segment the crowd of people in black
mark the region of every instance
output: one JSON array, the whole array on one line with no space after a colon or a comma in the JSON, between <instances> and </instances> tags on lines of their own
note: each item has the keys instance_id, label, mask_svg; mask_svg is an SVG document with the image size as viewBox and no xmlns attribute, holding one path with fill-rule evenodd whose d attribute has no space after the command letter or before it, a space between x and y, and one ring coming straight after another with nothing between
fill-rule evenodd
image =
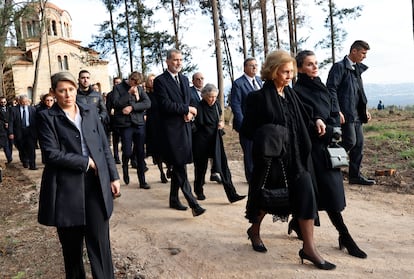
<instances>
[{"instance_id":1,"label":"crowd of people in black","mask_svg":"<svg viewBox=\"0 0 414 279\"><path fill-rule=\"evenodd\" d=\"M43 172L39 206L39 223L56 226L62 246L67 277L84 278L84 271L81 252L85 238L94 278L113 278L113 272L109 240L109 221L113 206L112 199L120 196L120 177L115 166L122 163L122 179L126 185L130 184L130 168L136 169L140 189L151 189L144 176L148 169L145 158L149 156L158 167L162 184L170 181L169 208L185 211L189 208L178 199L180 188L194 216L203 215L206 210L198 202L207 199L203 188L209 160L211 164L210 180L222 184L229 202L234 203L247 197L239 194L233 183L223 143L224 125L221 106L217 103L218 89L212 84L205 84L203 74L198 72L193 75L191 88L188 78L181 73L183 60L181 51L173 48L167 52L167 69L160 75L149 74L145 79L140 72L132 72L125 81L118 77L114 78L112 91L104 95L92 87L90 73L86 70L80 71L77 80L66 71L52 75L52 88L48 94L43 95L39 104L32 106L27 95L19 95L16 106L8 106L6 98L0 97L0 144L3 148L8 163L13 162L12 147L16 146L21 164L32 171L37 169L35 148L39 144L42 154ZM345 59L333 65L325 86L319 78L316 56L312 51L301 51L295 59L289 53L279 50L269 53L258 76L257 59L249 58L244 61L244 74L233 83L230 98L234 129L238 133L244 156L245 176L249 186L246 215L251 225L247 231L253 249L261 253L268 251L260 237L260 227L265 214L272 214L274 220L289 221L288 233L295 231L304 244L298 255L302 260L309 260L318 268L327 270L334 269L335 265L327 261L318 253L313 235L314 225L319 225L318 211L325 210L339 233L339 248L346 248L350 255L361 258L367 257L352 238L340 214L346 205L342 170L329 167L326 162L326 150L337 131L342 129L342 145L350 155L349 183L372 186L375 182L360 173L363 144L362 124L370 120L371 116L367 110L361 75L367 68L362 62L370 46L365 41L355 41ZM289 194L289 205L264 206L261 192L266 185L274 188L287 187ZM194 162L194 184L192 189L188 178L186 165ZM291 83L295 76L298 80L292 88Z\"/></svg>"}]
</instances>

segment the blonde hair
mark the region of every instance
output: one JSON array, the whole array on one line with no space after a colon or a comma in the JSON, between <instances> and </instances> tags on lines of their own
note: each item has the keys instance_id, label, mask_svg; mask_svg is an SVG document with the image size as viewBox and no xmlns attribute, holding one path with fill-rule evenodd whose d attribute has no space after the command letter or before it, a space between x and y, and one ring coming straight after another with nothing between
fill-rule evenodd
<instances>
[{"instance_id":1,"label":"blonde hair","mask_svg":"<svg viewBox=\"0 0 414 279\"><path fill-rule=\"evenodd\" d=\"M277 50L271 52L267 55L266 59L262 66L261 72L261 79L264 80L273 80L275 74L278 70L281 65L292 62L294 67L294 75L296 75L297 71L296 61L294 57L293 57L287 52L283 50Z\"/></svg>"}]
</instances>

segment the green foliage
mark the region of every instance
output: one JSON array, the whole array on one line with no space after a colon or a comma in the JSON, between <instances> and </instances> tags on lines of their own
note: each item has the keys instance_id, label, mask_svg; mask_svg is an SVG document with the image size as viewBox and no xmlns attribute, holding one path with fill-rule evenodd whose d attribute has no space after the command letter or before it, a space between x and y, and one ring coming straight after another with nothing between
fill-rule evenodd
<instances>
[{"instance_id":1,"label":"green foliage","mask_svg":"<svg viewBox=\"0 0 414 279\"><path fill-rule=\"evenodd\" d=\"M20 279L25 277L26 273L24 271L20 271L16 274L18 275L13 276L12 279Z\"/></svg>"}]
</instances>

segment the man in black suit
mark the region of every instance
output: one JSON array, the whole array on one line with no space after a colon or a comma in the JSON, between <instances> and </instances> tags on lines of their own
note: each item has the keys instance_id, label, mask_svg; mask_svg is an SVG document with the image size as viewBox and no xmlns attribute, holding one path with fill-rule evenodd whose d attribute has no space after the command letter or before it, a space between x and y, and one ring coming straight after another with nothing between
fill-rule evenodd
<instances>
[{"instance_id":1,"label":"man in black suit","mask_svg":"<svg viewBox=\"0 0 414 279\"><path fill-rule=\"evenodd\" d=\"M160 131L163 142L161 148L162 156L172 167L172 173L169 203L170 207L179 210L185 210L188 208L180 203L178 193L180 187L189 205L192 209L193 216L197 216L204 213L205 209L200 206L191 191L191 187L188 180L187 174L186 165L192 162L192 139L191 122L197 113L196 105L191 103L190 89L188 78L181 74L182 64L182 55L180 50L172 49L167 52L167 70L162 74L155 78L154 83L154 93L159 103L160 115Z\"/></svg>"},{"instance_id":2,"label":"man in black suit","mask_svg":"<svg viewBox=\"0 0 414 279\"><path fill-rule=\"evenodd\" d=\"M36 123L36 109L32 106L30 106L30 101L27 95L24 94L19 96L19 104L11 109L8 128L9 139L13 140L19 152L20 160L25 168L29 168L31 170L37 170L35 159L36 159L35 150L37 137L36 136L37 132Z\"/></svg>"},{"instance_id":3,"label":"man in black suit","mask_svg":"<svg viewBox=\"0 0 414 279\"><path fill-rule=\"evenodd\" d=\"M0 98L0 134L1 142L7 162L7 163L11 163L12 161L12 149L13 141L9 139L8 139L7 135L10 110L9 106L7 104L7 99L3 96L1 97ZM5 137L4 139L2 138Z\"/></svg>"},{"instance_id":4,"label":"man in black suit","mask_svg":"<svg viewBox=\"0 0 414 279\"><path fill-rule=\"evenodd\" d=\"M234 116L233 121L233 129L239 133L243 121L245 110L245 102L248 94L253 91L259 90L262 86L262 82L259 76L257 76L258 65L256 59L251 57L245 59L244 64L244 74L233 82L230 95L231 107ZM252 141L239 134L239 139L243 152L245 175L247 181L249 183L252 175L253 167L252 148L253 144Z\"/></svg>"}]
</instances>

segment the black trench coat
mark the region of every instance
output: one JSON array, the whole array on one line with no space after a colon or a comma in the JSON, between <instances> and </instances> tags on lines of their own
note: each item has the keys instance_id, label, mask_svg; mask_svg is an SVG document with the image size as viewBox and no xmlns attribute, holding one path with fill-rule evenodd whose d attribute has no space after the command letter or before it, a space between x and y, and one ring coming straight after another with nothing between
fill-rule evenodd
<instances>
[{"instance_id":1,"label":"black trench coat","mask_svg":"<svg viewBox=\"0 0 414 279\"><path fill-rule=\"evenodd\" d=\"M87 171L88 157L82 155L81 140L80 132L76 127L66 116L61 108L56 104L50 109L39 112L38 134L40 146L45 166L42 176L39 205L38 220L40 224L61 227L85 225L85 189L84 178ZM104 202L106 219L111 216L113 209L113 200L110 182L119 179L114 159L110 150L104 130L95 107L79 104L80 113L82 117L82 130L84 139L90 154L97 166L101 190Z\"/></svg>"}]
</instances>

